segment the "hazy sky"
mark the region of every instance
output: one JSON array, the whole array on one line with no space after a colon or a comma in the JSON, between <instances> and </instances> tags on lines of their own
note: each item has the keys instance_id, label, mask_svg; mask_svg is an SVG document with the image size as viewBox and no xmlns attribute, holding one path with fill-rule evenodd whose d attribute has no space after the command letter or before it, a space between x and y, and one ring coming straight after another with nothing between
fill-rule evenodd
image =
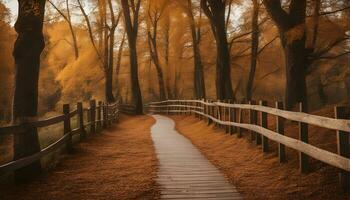
<instances>
[{"instance_id":1,"label":"hazy sky","mask_svg":"<svg viewBox=\"0 0 350 200\"><path fill-rule=\"evenodd\" d=\"M16 19L17 18L18 6L17 0L6 0L4 1L7 7L10 8L12 16L12 21L13 23Z\"/></svg>"}]
</instances>

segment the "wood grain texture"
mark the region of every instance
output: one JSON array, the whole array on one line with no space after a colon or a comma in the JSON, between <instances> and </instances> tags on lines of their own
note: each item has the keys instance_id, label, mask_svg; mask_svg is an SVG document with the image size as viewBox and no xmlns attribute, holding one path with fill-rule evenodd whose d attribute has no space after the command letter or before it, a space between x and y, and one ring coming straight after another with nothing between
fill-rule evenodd
<instances>
[{"instance_id":1,"label":"wood grain texture","mask_svg":"<svg viewBox=\"0 0 350 200\"><path fill-rule=\"evenodd\" d=\"M157 115L152 116L157 120L156 124L152 127L152 136L160 166L157 176L157 181L161 188L161 199L242 199L241 195L236 190L234 186L230 184L217 168L212 165L191 143L190 141L173 129L175 125L171 119Z\"/></svg>"}]
</instances>

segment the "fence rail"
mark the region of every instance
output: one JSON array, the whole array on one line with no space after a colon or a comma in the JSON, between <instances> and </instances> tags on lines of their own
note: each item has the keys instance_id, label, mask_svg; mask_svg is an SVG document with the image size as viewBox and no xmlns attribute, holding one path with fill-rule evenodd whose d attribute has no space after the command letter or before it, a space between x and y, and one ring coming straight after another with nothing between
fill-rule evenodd
<instances>
[{"instance_id":1,"label":"fence rail","mask_svg":"<svg viewBox=\"0 0 350 200\"><path fill-rule=\"evenodd\" d=\"M30 122L4 127L0 127L0 135L19 134L26 134L26 129L35 127L37 128L46 127L60 123L64 123L63 132L63 136L51 145L32 155L1 165L0 166L0 176L21 168L25 167L51 153L56 151L61 148L66 146L68 152L72 152L72 139L74 135L80 135L80 139L84 139L86 136L86 128L90 127L90 133L94 133L103 128L107 128L114 121L118 120L120 112L119 109L119 103L110 104L104 103L100 101L96 107L96 100L90 100L90 108L84 108L81 102L77 103L76 109L70 111L70 105L68 104L63 105L63 113L64 114L47 119ZM74 116L78 118L78 128L71 130L71 120ZM84 112L86 113L87 119L84 119Z\"/></svg>"},{"instance_id":2,"label":"fence rail","mask_svg":"<svg viewBox=\"0 0 350 200\"><path fill-rule=\"evenodd\" d=\"M285 153L286 146L299 152L299 167L301 172L308 172L309 166L308 156L340 169L340 182L343 188L349 191L350 187L350 155L349 134L350 132L349 107L335 106L335 118L326 117L308 114L304 112L304 107L300 103L300 112L295 112L283 110L283 103L276 102L276 108L268 107L266 101L260 101L258 106L253 100L249 104L222 102L218 101L216 102L205 100L166 100L168 101L152 102L146 106L149 112L168 114L173 113L193 114L202 119L207 120L209 124L213 123L224 128L228 132L232 134L237 131L239 138L244 130L248 130L251 135L251 140L262 147L263 152L267 152L269 148L269 140L277 142L279 159L281 163L286 160ZM337 135L337 153L330 152L312 145L308 143L308 124L334 130ZM299 138L295 139L284 135L284 128L285 120L289 120L298 122L299 130ZM269 130L267 116L269 114L276 117L276 131ZM243 110L249 111L248 121L244 123Z\"/></svg>"}]
</instances>

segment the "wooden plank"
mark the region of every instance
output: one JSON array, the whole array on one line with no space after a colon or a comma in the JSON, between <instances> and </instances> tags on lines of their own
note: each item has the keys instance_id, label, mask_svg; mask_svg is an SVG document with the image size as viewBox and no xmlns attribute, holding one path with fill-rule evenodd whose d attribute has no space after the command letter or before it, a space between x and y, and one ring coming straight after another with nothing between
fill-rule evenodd
<instances>
[{"instance_id":1,"label":"wooden plank","mask_svg":"<svg viewBox=\"0 0 350 200\"><path fill-rule=\"evenodd\" d=\"M34 127L41 128L39 127L44 127L52 125L63 122L64 118L65 118L64 115L60 115L60 116L53 117L48 119L42 120L35 122L32 123Z\"/></svg>"},{"instance_id":2,"label":"wooden plank","mask_svg":"<svg viewBox=\"0 0 350 200\"><path fill-rule=\"evenodd\" d=\"M217 199L226 198L237 198L241 196L230 183L226 179L217 168L216 168L194 147L190 141L176 131L174 129L174 124L172 120L168 118L156 115L156 124L151 128L152 132L152 137L155 146L156 152L159 162L159 168L156 181L160 185L161 191L161 198L178 199L195 199L200 198L209 199L213 198ZM207 117L197 110L193 110L193 113Z\"/></svg>"}]
</instances>

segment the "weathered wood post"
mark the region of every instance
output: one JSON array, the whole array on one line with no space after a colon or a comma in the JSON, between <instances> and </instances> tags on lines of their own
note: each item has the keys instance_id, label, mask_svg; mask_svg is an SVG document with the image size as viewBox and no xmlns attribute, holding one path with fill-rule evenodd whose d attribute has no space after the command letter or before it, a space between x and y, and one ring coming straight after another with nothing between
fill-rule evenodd
<instances>
[{"instance_id":1,"label":"weathered wood post","mask_svg":"<svg viewBox=\"0 0 350 200\"><path fill-rule=\"evenodd\" d=\"M216 114L215 118L219 120L221 119L220 114L220 106L216 105L215 106L215 114ZM215 126L220 128L220 124L217 122L216 121ZM216 101L219 103L222 101L218 100Z\"/></svg>"},{"instance_id":2,"label":"weathered wood post","mask_svg":"<svg viewBox=\"0 0 350 200\"><path fill-rule=\"evenodd\" d=\"M224 119L225 121L229 121L229 108L225 106L224 108L224 112L225 118ZM225 128L225 133L229 133L230 126L228 125L226 125ZM229 100L226 100L225 103L228 104L229 104Z\"/></svg>"},{"instance_id":3,"label":"weathered wood post","mask_svg":"<svg viewBox=\"0 0 350 200\"><path fill-rule=\"evenodd\" d=\"M84 125L84 115L83 106L82 102L78 102L77 104L77 108L78 122L80 133L80 140L84 139L85 137L86 139L86 131Z\"/></svg>"},{"instance_id":4,"label":"weathered wood post","mask_svg":"<svg viewBox=\"0 0 350 200\"><path fill-rule=\"evenodd\" d=\"M238 111L238 123L242 124L243 122L243 109L239 108ZM245 129L238 127L238 133L237 137L240 138L242 137L243 131Z\"/></svg>"},{"instance_id":5,"label":"weathered wood post","mask_svg":"<svg viewBox=\"0 0 350 200\"><path fill-rule=\"evenodd\" d=\"M90 103L90 112L91 118L90 116L91 121L89 122L91 122L90 127L90 131L91 133L95 133L96 131L96 102L95 100L91 100Z\"/></svg>"},{"instance_id":6,"label":"weathered wood post","mask_svg":"<svg viewBox=\"0 0 350 200\"><path fill-rule=\"evenodd\" d=\"M104 130L106 127L107 129L108 123L107 124L108 119L106 103L104 103L103 102L102 107L103 115L102 113L103 119L103 126Z\"/></svg>"},{"instance_id":7,"label":"weathered wood post","mask_svg":"<svg viewBox=\"0 0 350 200\"><path fill-rule=\"evenodd\" d=\"M102 122L101 124L102 116L101 118L102 105L102 101L100 101L98 102L97 113L97 123L96 127L97 125L97 130L100 131L101 131L102 127Z\"/></svg>"},{"instance_id":8,"label":"weathered wood post","mask_svg":"<svg viewBox=\"0 0 350 200\"><path fill-rule=\"evenodd\" d=\"M257 123L257 114L256 110L250 109L249 110L249 124L256 125ZM249 130L249 132L251 136L251 141L254 141L256 138L256 132ZM249 100L249 105L254 105L257 103L253 100L251 100L250 102Z\"/></svg>"},{"instance_id":9,"label":"weathered wood post","mask_svg":"<svg viewBox=\"0 0 350 200\"><path fill-rule=\"evenodd\" d=\"M210 116L212 116L212 106L211 105L207 105L207 115ZM208 126L212 124L213 120L212 122L212 119L209 117L208 118L207 124ZM207 100L207 103L210 104L211 104L211 100Z\"/></svg>"},{"instance_id":10,"label":"weathered wood post","mask_svg":"<svg viewBox=\"0 0 350 200\"><path fill-rule=\"evenodd\" d=\"M67 144L66 146L67 150L68 153L72 153L73 149L72 140L71 127L70 110L70 106L69 104L65 104L63 105L64 123L64 135L68 135Z\"/></svg>"},{"instance_id":11,"label":"weathered wood post","mask_svg":"<svg viewBox=\"0 0 350 200\"><path fill-rule=\"evenodd\" d=\"M284 135L284 121L285 121L282 117L276 116L276 132L282 135ZM279 161L281 163L286 161L285 145L279 143L278 145L278 149ZM282 110L284 109L283 102L276 102L276 109Z\"/></svg>"},{"instance_id":12,"label":"weathered wood post","mask_svg":"<svg viewBox=\"0 0 350 200\"><path fill-rule=\"evenodd\" d=\"M229 120L228 118L229 122L233 122L233 109L234 108L230 107L228 109L228 114ZM233 129L234 131L234 126L231 126L230 124L229 129L229 133L231 136L234 132ZM233 101L231 100L229 100L229 104L231 105Z\"/></svg>"},{"instance_id":13,"label":"weathered wood post","mask_svg":"<svg viewBox=\"0 0 350 200\"><path fill-rule=\"evenodd\" d=\"M309 170L309 160L307 155L301 152L299 152L299 164L300 172L303 173L307 173ZM299 123L299 140L305 143L308 143L308 124L300 122ZM299 103L299 108L300 112L306 112L306 108L303 103Z\"/></svg>"},{"instance_id":14,"label":"weathered wood post","mask_svg":"<svg viewBox=\"0 0 350 200\"><path fill-rule=\"evenodd\" d=\"M349 158L350 158L350 154L349 135L350 133L342 131L337 131L337 148L338 154L344 157ZM339 180L342 187L344 191L349 192L350 190L350 175L349 171L341 170L339 174ZM349 119L350 115L348 109L350 108L342 106L338 106L336 107L335 108L335 118L340 119Z\"/></svg>"},{"instance_id":15,"label":"weathered wood post","mask_svg":"<svg viewBox=\"0 0 350 200\"><path fill-rule=\"evenodd\" d=\"M260 126L267 129L268 127L268 122L267 113L263 112L260 112ZM269 150L269 145L268 138L266 136L262 136L262 148L263 152L268 152ZM265 106L266 108L267 104L267 101L260 101L260 106Z\"/></svg>"},{"instance_id":16,"label":"weathered wood post","mask_svg":"<svg viewBox=\"0 0 350 200\"><path fill-rule=\"evenodd\" d=\"M237 122L237 115L236 112L237 114L236 110L238 110L236 108L232 108L231 119L232 117L232 122ZM231 133L233 134L237 132L237 127L235 126L232 127L232 132ZM233 101L233 104L236 104L236 101Z\"/></svg>"},{"instance_id":17,"label":"weathered wood post","mask_svg":"<svg viewBox=\"0 0 350 200\"><path fill-rule=\"evenodd\" d=\"M170 109L170 102L168 101L166 101L166 114L169 115L170 111L169 113Z\"/></svg>"}]
</instances>

